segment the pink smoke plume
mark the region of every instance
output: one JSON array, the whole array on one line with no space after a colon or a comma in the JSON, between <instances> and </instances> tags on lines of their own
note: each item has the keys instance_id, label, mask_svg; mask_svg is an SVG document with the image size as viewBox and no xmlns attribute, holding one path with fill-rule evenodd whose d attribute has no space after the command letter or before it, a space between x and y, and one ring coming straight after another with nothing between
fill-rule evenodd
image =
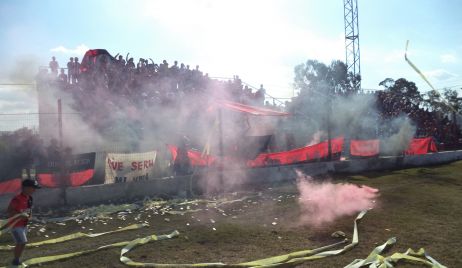
<instances>
[{"instance_id":1,"label":"pink smoke plume","mask_svg":"<svg viewBox=\"0 0 462 268\"><path fill-rule=\"evenodd\" d=\"M297 171L298 175L297 187L300 193L299 203L301 210L301 220L302 224L307 224L317 226L334 221L338 217L355 214L363 210L373 208L375 204L375 200L378 196L380 190L363 185L359 186L347 183L341 183L337 184L329 182L315 182L312 178Z\"/></svg>"}]
</instances>

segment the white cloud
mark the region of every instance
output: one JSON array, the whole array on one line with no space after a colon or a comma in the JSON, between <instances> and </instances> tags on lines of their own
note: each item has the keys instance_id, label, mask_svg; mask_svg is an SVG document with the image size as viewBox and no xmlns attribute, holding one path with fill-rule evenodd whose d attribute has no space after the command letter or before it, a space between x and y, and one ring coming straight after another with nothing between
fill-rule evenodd
<instances>
[{"instance_id":1,"label":"white cloud","mask_svg":"<svg viewBox=\"0 0 462 268\"><path fill-rule=\"evenodd\" d=\"M457 57L453 54L447 53L449 54L442 54L440 57L441 62L444 63L455 63L457 61Z\"/></svg>"},{"instance_id":2,"label":"white cloud","mask_svg":"<svg viewBox=\"0 0 462 268\"><path fill-rule=\"evenodd\" d=\"M37 112L37 104L36 99L35 88L31 86L14 86L0 85L0 113L22 113Z\"/></svg>"},{"instance_id":3,"label":"white cloud","mask_svg":"<svg viewBox=\"0 0 462 268\"><path fill-rule=\"evenodd\" d=\"M455 74L443 69L435 69L437 70L425 71L424 73L430 80L434 79L440 81L445 81L450 80L458 76L459 75Z\"/></svg>"},{"instance_id":4,"label":"white cloud","mask_svg":"<svg viewBox=\"0 0 462 268\"><path fill-rule=\"evenodd\" d=\"M85 44L81 44L76 47L77 48L71 49L73 48L67 48L63 46L62 45L54 48L50 49L51 52L55 52L60 53L72 55L82 55L89 49Z\"/></svg>"}]
</instances>

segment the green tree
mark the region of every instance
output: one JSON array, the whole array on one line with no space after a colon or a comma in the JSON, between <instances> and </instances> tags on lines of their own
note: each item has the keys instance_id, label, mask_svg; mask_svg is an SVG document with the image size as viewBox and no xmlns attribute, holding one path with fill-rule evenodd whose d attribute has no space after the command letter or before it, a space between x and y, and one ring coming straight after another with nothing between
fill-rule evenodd
<instances>
[{"instance_id":1,"label":"green tree","mask_svg":"<svg viewBox=\"0 0 462 268\"><path fill-rule=\"evenodd\" d=\"M360 77L347 72L347 66L341 61L332 61L329 66L316 60L309 60L295 67L294 88L300 92L289 105L288 109L294 116L287 120L290 122L291 129L297 129L293 135L300 135L295 139L302 142L297 146L304 146L308 142L315 132L320 131L327 135L321 139L346 134L350 131L344 125L351 121L345 114L351 115L351 106L345 104L352 103L350 98L356 97L357 89L353 86ZM359 115L354 117L361 118Z\"/></svg>"},{"instance_id":2,"label":"green tree","mask_svg":"<svg viewBox=\"0 0 462 268\"><path fill-rule=\"evenodd\" d=\"M435 90L431 90L424 94L424 97L423 106L432 111L441 112L443 111L443 102L441 98L441 94L437 91Z\"/></svg>"},{"instance_id":3,"label":"green tree","mask_svg":"<svg viewBox=\"0 0 462 268\"><path fill-rule=\"evenodd\" d=\"M439 112L443 115L447 115L451 114L455 119L455 115L460 113L462 108L462 97L459 97L458 91L447 88L443 90L443 94L436 90L432 90L427 92L424 96L424 106L428 108L433 111Z\"/></svg>"},{"instance_id":4,"label":"green tree","mask_svg":"<svg viewBox=\"0 0 462 268\"><path fill-rule=\"evenodd\" d=\"M21 171L25 168L28 169L33 165L34 161L40 157L43 153L43 145L38 134L27 128L22 128L13 132L0 135L0 181L16 178L21 175Z\"/></svg>"},{"instance_id":5,"label":"green tree","mask_svg":"<svg viewBox=\"0 0 462 268\"><path fill-rule=\"evenodd\" d=\"M444 90L443 95L445 107L444 111L447 113L451 113L455 117L455 113L460 113L462 108L462 97L459 97L458 93L456 90L452 90L452 89L447 88L445 89Z\"/></svg>"},{"instance_id":6,"label":"green tree","mask_svg":"<svg viewBox=\"0 0 462 268\"><path fill-rule=\"evenodd\" d=\"M295 76L294 85L295 89L299 90L301 95L314 93L312 91L319 91L321 87L330 91L330 93L341 95L348 95L358 91L353 86L357 80L361 80L359 76L354 76L351 72L347 72L347 68L346 64L338 60L334 61L333 60L329 66L316 60L308 60L308 61L295 67ZM326 94L328 92L322 92Z\"/></svg>"},{"instance_id":7,"label":"green tree","mask_svg":"<svg viewBox=\"0 0 462 268\"><path fill-rule=\"evenodd\" d=\"M409 81L403 78L398 79L396 81L390 78L386 78L386 79L379 83L379 85L384 87L386 92L389 96L389 101L395 103L400 103L400 107L404 110L409 110L414 107L423 104L423 97L414 82Z\"/></svg>"},{"instance_id":8,"label":"green tree","mask_svg":"<svg viewBox=\"0 0 462 268\"><path fill-rule=\"evenodd\" d=\"M308 60L307 62L296 66L295 71L294 86L300 93L293 101L289 107L289 111L295 114L311 115L309 117L318 117L326 112L326 104L337 96L346 96L357 92L353 85L359 77L355 77L351 72L347 73L347 66L342 62L337 60L332 62L329 66L316 60Z\"/></svg>"}]
</instances>

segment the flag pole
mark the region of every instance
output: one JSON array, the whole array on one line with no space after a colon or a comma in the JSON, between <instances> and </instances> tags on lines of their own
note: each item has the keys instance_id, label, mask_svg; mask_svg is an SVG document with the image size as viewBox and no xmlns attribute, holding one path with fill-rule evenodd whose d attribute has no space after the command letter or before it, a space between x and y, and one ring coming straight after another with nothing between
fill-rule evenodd
<instances>
[{"instance_id":1,"label":"flag pole","mask_svg":"<svg viewBox=\"0 0 462 268\"><path fill-rule=\"evenodd\" d=\"M218 110L218 119L219 127L218 131L219 141L219 153L221 161L220 160L219 167L219 185L222 186L223 186L223 173L224 157L223 138L223 128L222 123L223 125L222 114L222 109L221 106Z\"/></svg>"},{"instance_id":2,"label":"flag pole","mask_svg":"<svg viewBox=\"0 0 462 268\"><path fill-rule=\"evenodd\" d=\"M61 99L59 99L57 100L58 110L58 123L59 145L61 149L63 145L63 139L62 122L62 106Z\"/></svg>"}]
</instances>

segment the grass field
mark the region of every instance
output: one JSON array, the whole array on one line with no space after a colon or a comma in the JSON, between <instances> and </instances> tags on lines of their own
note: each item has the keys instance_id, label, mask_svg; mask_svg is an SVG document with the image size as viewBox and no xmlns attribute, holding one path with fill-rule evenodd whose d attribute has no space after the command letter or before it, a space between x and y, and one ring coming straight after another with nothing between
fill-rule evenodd
<instances>
[{"instance_id":1,"label":"grass field","mask_svg":"<svg viewBox=\"0 0 462 268\"><path fill-rule=\"evenodd\" d=\"M34 224L29 237L32 242L48 239L76 232L99 232L115 229L135 223L148 222L151 227L93 238L87 238L56 244L27 249L23 259L35 257L53 255L88 249L115 242L131 240L153 234L166 233L176 229L180 232L180 236L174 239L150 243L136 248L127 255L134 260L142 262L171 263L222 262L235 263L288 253L299 250L313 248L337 242L338 238L331 237L331 233L341 230L351 237L355 215L344 217L330 224L315 228L299 224L299 210L297 202L298 193L295 184L287 184L236 195L228 195L227 199L236 199L245 196L251 196L245 200L220 206L205 206L204 204L160 205L156 208L134 210L129 213L112 214L110 218L88 219L80 221L66 221L65 225L53 223L41 224ZM442 166L416 168L396 171L368 173L359 175L334 175L334 181L368 185L379 189L381 193L376 208L368 212L359 225L359 236L360 242L356 247L342 255L326 258L305 263L299 267L343 267L356 258L366 258L373 248L383 243L389 238L395 236L398 242L385 253L403 252L409 247L416 249L424 247L431 256L448 267L462 267L462 171L462 161ZM127 267L119 262L120 248L114 248L63 261L45 264L41 267ZM201 211L179 215L161 214L170 209L181 211L201 208ZM11 260L11 252L3 251L0 254L0 266L5 265ZM0 237L0 245L11 243L9 235ZM397 267L419 267L403 263Z\"/></svg>"}]
</instances>

